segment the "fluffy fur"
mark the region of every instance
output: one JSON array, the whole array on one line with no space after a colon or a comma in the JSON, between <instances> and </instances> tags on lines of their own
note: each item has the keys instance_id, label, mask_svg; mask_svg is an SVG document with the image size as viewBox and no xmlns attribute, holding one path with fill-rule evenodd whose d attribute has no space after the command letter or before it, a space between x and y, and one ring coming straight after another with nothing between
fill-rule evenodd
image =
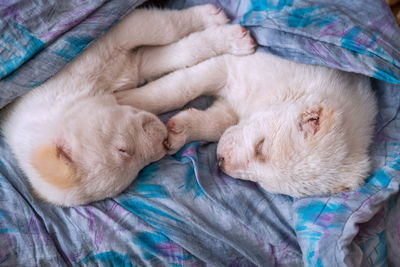
<instances>
[{"instance_id":1,"label":"fluffy fur","mask_svg":"<svg viewBox=\"0 0 400 267\"><path fill-rule=\"evenodd\" d=\"M75 60L50 80L25 95L10 107L2 124L3 133L22 169L28 178L34 191L43 199L55 204L64 206L79 205L113 196L125 189L144 166L163 157L166 152L162 143L167 137L167 130L164 125L154 114L138 109L135 105L127 106L118 104L113 94L118 91L132 88L172 71L196 64L205 59L225 53L231 53L237 55L248 54L254 52L254 42L244 29L238 25L225 25L228 20L224 13L212 5L204 5L181 11L163 10L136 10L130 14L86 50ZM139 103L141 96L134 97Z\"/></svg>"},{"instance_id":2,"label":"fluffy fur","mask_svg":"<svg viewBox=\"0 0 400 267\"><path fill-rule=\"evenodd\" d=\"M136 105L151 112L158 113L174 108L180 107L190 100L202 95L212 95L216 97L214 104L204 111L191 109L180 112L168 122L169 133L166 145L170 153L174 153L184 144L193 140L219 141L217 149L219 165L224 172L234 177L257 182L268 191L290 195L296 197L328 193L335 193L355 188L362 182L369 170L368 148L370 144L374 126L374 119L377 111L375 99L370 87L369 79L359 75L326 68L321 66L306 65L292 62L260 52L246 57L234 57L227 55L211 59L191 68L177 71L137 89L116 93L119 103ZM135 99L146 94L150 97L142 97L139 104Z\"/></svg>"}]
</instances>

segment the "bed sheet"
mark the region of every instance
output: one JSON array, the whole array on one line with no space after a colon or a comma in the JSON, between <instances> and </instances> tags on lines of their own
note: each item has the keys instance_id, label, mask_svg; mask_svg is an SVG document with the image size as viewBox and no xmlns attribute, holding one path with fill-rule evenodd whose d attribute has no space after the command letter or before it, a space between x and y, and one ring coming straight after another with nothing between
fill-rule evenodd
<instances>
[{"instance_id":1,"label":"bed sheet","mask_svg":"<svg viewBox=\"0 0 400 267\"><path fill-rule=\"evenodd\" d=\"M374 169L365 185L354 191L328 196L297 198L268 193L252 182L234 179L220 172L216 165L215 154L216 144L197 142L189 144L178 152L144 168L137 179L119 196L89 205L70 208L54 207L38 200L29 193L29 186L4 141L0 140L0 265L7 266L282 266L400 266L400 201L399 196L400 164L400 104L399 67L400 31L383 1L267 0L224 1L196 0L181 1L171 0L168 7L179 8L210 2L220 6L229 14L232 20L248 27L260 45L260 49L295 61L323 65L372 76L371 82L379 101L379 113L374 144L371 150ZM9 0L0 7L0 76L0 104L4 105L46 80L69 61L120 17L143 1L71 1L63 2L49 1L50 7L40 2ZM197 104L205 105L208 100Z\"/></svg>"}]
</instances>

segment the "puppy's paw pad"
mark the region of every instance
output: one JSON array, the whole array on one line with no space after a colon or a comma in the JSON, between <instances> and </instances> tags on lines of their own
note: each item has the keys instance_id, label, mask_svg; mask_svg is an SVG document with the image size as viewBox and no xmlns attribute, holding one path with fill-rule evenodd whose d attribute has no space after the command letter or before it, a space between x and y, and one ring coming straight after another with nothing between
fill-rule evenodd
<instances>
[{"instance_id":1,"label":"puppy's paw pad","mask_svg":"<svg viewBox=\"0 0 400 267\"><path fill-rule=\"evenodd\" d=\"M184 132L185 128L186 127L175 118L171 118L168 122L166 127L167 127L169 133L178 134Z\"/></svg>"},{"instance_id":2,"label":"puppy's paw pad","mask_svg":"<svg viewBox=\"0 0 400 267\"><path fill-rule=\"evenodd\" d=\"M168 134L167 140L165 140L163 144L166 149L168 154L173 154L177 152L185 143L187 139L186 134L187 134L187 130L185 124L177 118L174 117L169 120L167 124Z\"/></svg>"},{"instance_id":3,"label":"puppy's paw pad","mask_svg":"<svg viewBox=\"0 0 400 267\"><path fill-rule=\"evenodd\" d=\"M208 4L201 7L202 9L202 15L206 27L212 26L221 25L225 24L229 22L229 20L224 11L220 8L216 6L211 4Z\"/></svg>"},{"instance_id":4,"label":"puppy's paw pad","mask_svg":"<svg viewBox=\"0 0 400 267\"><path fill-rule=\"evenodd\" d=\"M251 36L248 30L247 30L243 27L239 25L232 25L230 31L230 52L235 55L245 55L250 54L254 52L256 47L256 44L254 40Z\"/></svg>"}]
</instances>

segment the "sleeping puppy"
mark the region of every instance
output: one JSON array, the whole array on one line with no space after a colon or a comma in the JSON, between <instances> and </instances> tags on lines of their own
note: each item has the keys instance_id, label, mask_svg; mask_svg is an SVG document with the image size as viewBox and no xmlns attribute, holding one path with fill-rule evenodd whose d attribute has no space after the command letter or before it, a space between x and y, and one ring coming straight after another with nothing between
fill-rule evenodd
<instances>
[{"instance_id":1,"label":"sleeping puppy","mask_svg":"<svg viewBox=\"0 0 400 267\"><path fill-rule=\"evenodd\" d=\"M181 11L163 10L136 10L131 13L54 77L29 93L10 106L2 124L2 130L6 140L37 195L43 199L54 204L64 206L79 205L114 196L126 188L144 166L163 157L166 152L162 142L167 138L167 128L155 115L132 106L118 105L113 93L117 91L131 88L171 71L193 65L208 58L225 53L240 55L252 53L255 45L248 33L240 25L224 25L228 21L226 15L213 5L204 5ZM140 96L136 100L140 102Z\"/></svg>"},{"instance_id":2,"label":"sleeping puppy","mask_svg":"<svg viewBox=\"0 0 400 267\"><path fill-rule=\"evenodd\" d=\"M296 197L339 192L355 188L362 183L370 168L368 151L374 126L374 120L377 110L375 98L370 88L369 79L360 75L344 72L320 66L306 65L292 62L262 52L244 57L233 57L228 55L214 58L187 69L177 71L135 90L116 93L119 103L134 105L154 113L159 113L171 109L180 107L190 100L202 95L211 95L216 97L214 104L204 111L193 109L183 111L171 118L167 125L169 132L166 145L170 153L174 153L186 143L194 140L219 141L217 151L220 168L226 173L234 177L258 182L262 187L271 192L285 194ZM135 100L141 95L140 103Z\"/></svg>"}]
</instances>

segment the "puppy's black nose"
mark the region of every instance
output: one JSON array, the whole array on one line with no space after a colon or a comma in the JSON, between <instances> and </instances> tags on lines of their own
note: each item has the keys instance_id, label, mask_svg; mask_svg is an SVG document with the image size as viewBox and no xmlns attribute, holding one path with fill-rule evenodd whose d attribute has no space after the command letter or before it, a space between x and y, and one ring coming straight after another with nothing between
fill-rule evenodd
<instances>
[{"instance_id":1,"label":"puppy's black nose","mask_svg":"<svg viewBox=\"0 0 400 267\"><path fill-rule=\"evenodd\" d=\"M221 170L224 170L224 157L219 157L218 160L218 165Z\"/></svg>"}]
</instances>

